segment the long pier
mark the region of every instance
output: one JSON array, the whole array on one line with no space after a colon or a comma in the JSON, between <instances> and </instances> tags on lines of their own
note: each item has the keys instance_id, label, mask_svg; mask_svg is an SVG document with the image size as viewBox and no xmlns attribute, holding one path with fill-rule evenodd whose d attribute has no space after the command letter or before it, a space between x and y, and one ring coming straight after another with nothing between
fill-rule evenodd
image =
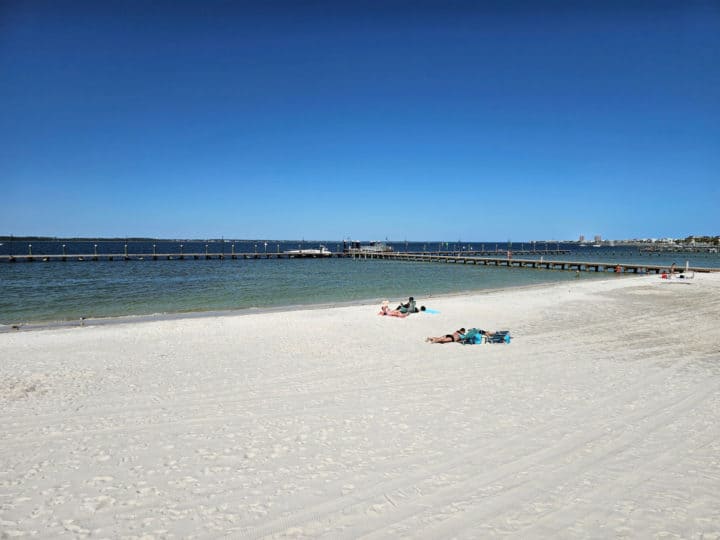
<instances>
[{"instance_id":1,"label":"long pier","mask_svg":"<svg viewBox=\"0 0 720 540\"><path fill-rule=\"evenodd\" d=\"M460 264L470 264L501 267L573 271L585 271L644 274L659 274L670 270L670 265L650 265L642 263L631 263L580 261L546 260L543 255L538 259L521 259L515 258L511 255L503 257L479 257L472 255L446 255L415 253L379 253L358 255L355 257L389 259L422 262L430 262ZM686 271L702 273L720 272L720 268L698 267L688 267ZM679 273L680 269L674 270Z\"/></svg>"},{"instance_id":2,"label":"long pier","mask_svg":"<svg viewBox=\"0 0 720 540\"><path fill-rule=\"evenodd\" d=\"M273 252L206 252L146 253L131 253L127 251L120 253L64 254L53 254L49 255L28 253L29 254L0 255L0 262L12 263L21 262L114 261L155 260L197 260L280 259L305 258L349 258L374 252L351 250L347 252L332 252L328 254ZM494 250L490 251L444 251L422 252L381 252L391 255L411 255L420 254L436 256L472 255L473 256L488 255L505 256L508 252L504 250ZM539 256L556 255L570 253L568 250L545 249L547 250L522 251L512 252L517 255L529 255L533 254Z\"/></svg>"},{"instance_id":3,"label":"long pier","mask_svg":"<svg viewBox=\"0 0 720 540\"><path fill-rule=\"evenodd\" d=\"M19 262L34 262L101 261L185 260L223 260L228 259L232 260L245 259L276 259L309 258L348 257L346 253L334 253L327 255L298 254L279 252L219 253L221 252L198 252L194 253L119 253L105 254L101 253L64 255L0 255L0 262L12 263Z\"/></svg>"},{"instance_id":4,"label":"long pier","mask_svg":"<svg viewBox=\"0 0 720 540\"><path fill-rule=\"evenodd\" d=\"M199 253L146 253L134 254L130 253L65 255L0 255L0 263L66 262L71 261L106 261L215 260L280 259L309 258L338 258L371 259L456 264L470 264L500 267L551 270L609 272L617 273L656 274L669 271L669 265L653 265L641 263L627 263L544 259L549 255L557 255L569 252L557 250L541 250L543 251L503 252L504 256L482 256L485 252L372 252L366 251L346 252L335 252L329 255L315 255L278 252L218 253L205 252ZM688 267L687 272L720 272L720 268L700 267ZM540 258L517 258L516 255L533 255Z\"/></svg>"},{"instance_id":5,"label":"long pier","mask_svg":"<svg viewBox=\"0 0 720 540\"><path fill-rule=\"evenodd\" d=\"M638 250L642 253L715 253L719 251L718 247L710 246L691 247L685 246L664 246L662 247L650 247L642 248Z\"/></svg>"}]
</instances>

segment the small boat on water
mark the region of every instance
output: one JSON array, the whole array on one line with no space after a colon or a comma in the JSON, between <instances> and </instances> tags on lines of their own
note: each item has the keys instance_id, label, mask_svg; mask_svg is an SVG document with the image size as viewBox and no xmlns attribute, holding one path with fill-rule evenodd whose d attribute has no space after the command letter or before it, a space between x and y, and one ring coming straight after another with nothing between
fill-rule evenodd
<instances>
[{"instance_id":1,"label":"small boat on water","mask_svg":"<svg viewBox=\"0 0 720 540\"><path fill-rule=\"evenodd\" d=\"M326 246L320 245L319 249L307 249L287 250L283 252L288 255L292 258L297 258L304 257L309 258L328 257L332 257L332 252L328 250Z\"/></svg>"}]
</instances>

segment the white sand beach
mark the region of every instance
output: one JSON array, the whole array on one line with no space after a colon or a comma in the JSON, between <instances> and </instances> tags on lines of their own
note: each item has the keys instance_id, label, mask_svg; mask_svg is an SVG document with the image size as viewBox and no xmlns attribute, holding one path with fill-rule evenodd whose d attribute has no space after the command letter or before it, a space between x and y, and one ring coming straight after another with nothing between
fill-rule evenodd
<instances>
[{"instance_id":1,"label":"white sand beach","mask_svg":"<svg viewBox=\"0 0 720 540\"><path fill-rule=\"evenodd\" d=\"M697 274L693 280L662 280L657 276L587 280L532 288L417 300L441 313L413 315L406 319L379 317L371 305L0 333L0 537L75 538L490 538L720 538L720 274ZM446 334L461 326L511 330L514 339L510 345L428 345L425 336Z\"/></svg>"}]
</instances>

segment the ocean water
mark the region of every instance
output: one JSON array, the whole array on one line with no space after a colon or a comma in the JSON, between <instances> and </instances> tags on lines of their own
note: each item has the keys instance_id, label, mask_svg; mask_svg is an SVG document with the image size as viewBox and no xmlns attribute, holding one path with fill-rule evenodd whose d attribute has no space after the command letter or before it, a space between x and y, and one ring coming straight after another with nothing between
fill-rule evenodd
<instances>
[{"instance_id":1,"label":"ocean water","mask_svg":"<svg viewBox=\"0 0 720 540\"><path fill-rule=\"evenodd\" d=\"M572 272L469 265L350 259L228 259L221 260L181 260L79 261L0 264L0 324L36 323L110 317L266 308L380 300L386 297L395 302L412 295L431 308L433 295L521 286L567 280L608 278L608 274L582 272L579 278ZM579 249L570 245L574 252L558 256L526 255L521 258L578 260L669 265L674 262L681 268L687 259L691 266L720 267L719 254L643 254L636 249L607 247ZM31 248L33 255L62 254L62 241L35 244L29 249L26 245L0 246L0 254L24 254ZM213 242L184 242L183 253L209 253L231 253L233 241ZM442 248L468 252L484 249L507 249L507 243L489 243L442 245ZM319 242L268 242L267 251L317 247ZM65 242L66 254L93 254L95 242ZM396 250L430 251L439 248L438 243L393 243ZM152 255L154 242L128 242L128 254ZM125 242L97 242L97 253L124 253ZM234 250L263 253L266 248L264 241L236 242ZM180 252L179 242L163 243L156 241L156 253ZM533 249L531 244L512 244L512 250ZM339 242L322 242L334 251L343 248Z\"/></svg>"}]
</instances>

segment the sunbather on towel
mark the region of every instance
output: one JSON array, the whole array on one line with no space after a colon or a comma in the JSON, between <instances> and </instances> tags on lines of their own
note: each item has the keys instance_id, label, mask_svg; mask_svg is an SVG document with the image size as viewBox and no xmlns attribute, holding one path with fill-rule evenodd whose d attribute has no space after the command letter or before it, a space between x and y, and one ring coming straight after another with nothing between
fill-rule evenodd
<instances>
[{"instance_id":1,"label":"sunbather on towel","mask_svg":"<svg viewBox=\"0 0 720 540\"><path fill-rule=\"evenodd\" d=\"M466 332L465 328L460 328L451 334L435 337L427 337L425 342L434 343L441 343L441 344L453 342L458 342L462 339L462 335Z\"/></svg>"},{"instance_id":2,"label":"sunbather on towel","mask_svg":"<svg viewBox=\"0 0 720 540\"><path fill-rule=\"evenodd\" d=\"M413 297L409 297L408 302L406 303L401 303L396 309L396 311L400 311L401 313L405 313L409 314L417 312L416 303Z\"/></svg>"},{"instance_id":3,"label":"sunbather on towel","mask_svg":"<svg viewBox=\"0 0 720 540\"><path fill-rule=\"evenodd\" d=\"M398 317L402 318L407 317L407 313L404 313L398 310L389 310L389 300L384 300L381 305L380 311L378 315Z\"/></svg>"}]
</instances>

